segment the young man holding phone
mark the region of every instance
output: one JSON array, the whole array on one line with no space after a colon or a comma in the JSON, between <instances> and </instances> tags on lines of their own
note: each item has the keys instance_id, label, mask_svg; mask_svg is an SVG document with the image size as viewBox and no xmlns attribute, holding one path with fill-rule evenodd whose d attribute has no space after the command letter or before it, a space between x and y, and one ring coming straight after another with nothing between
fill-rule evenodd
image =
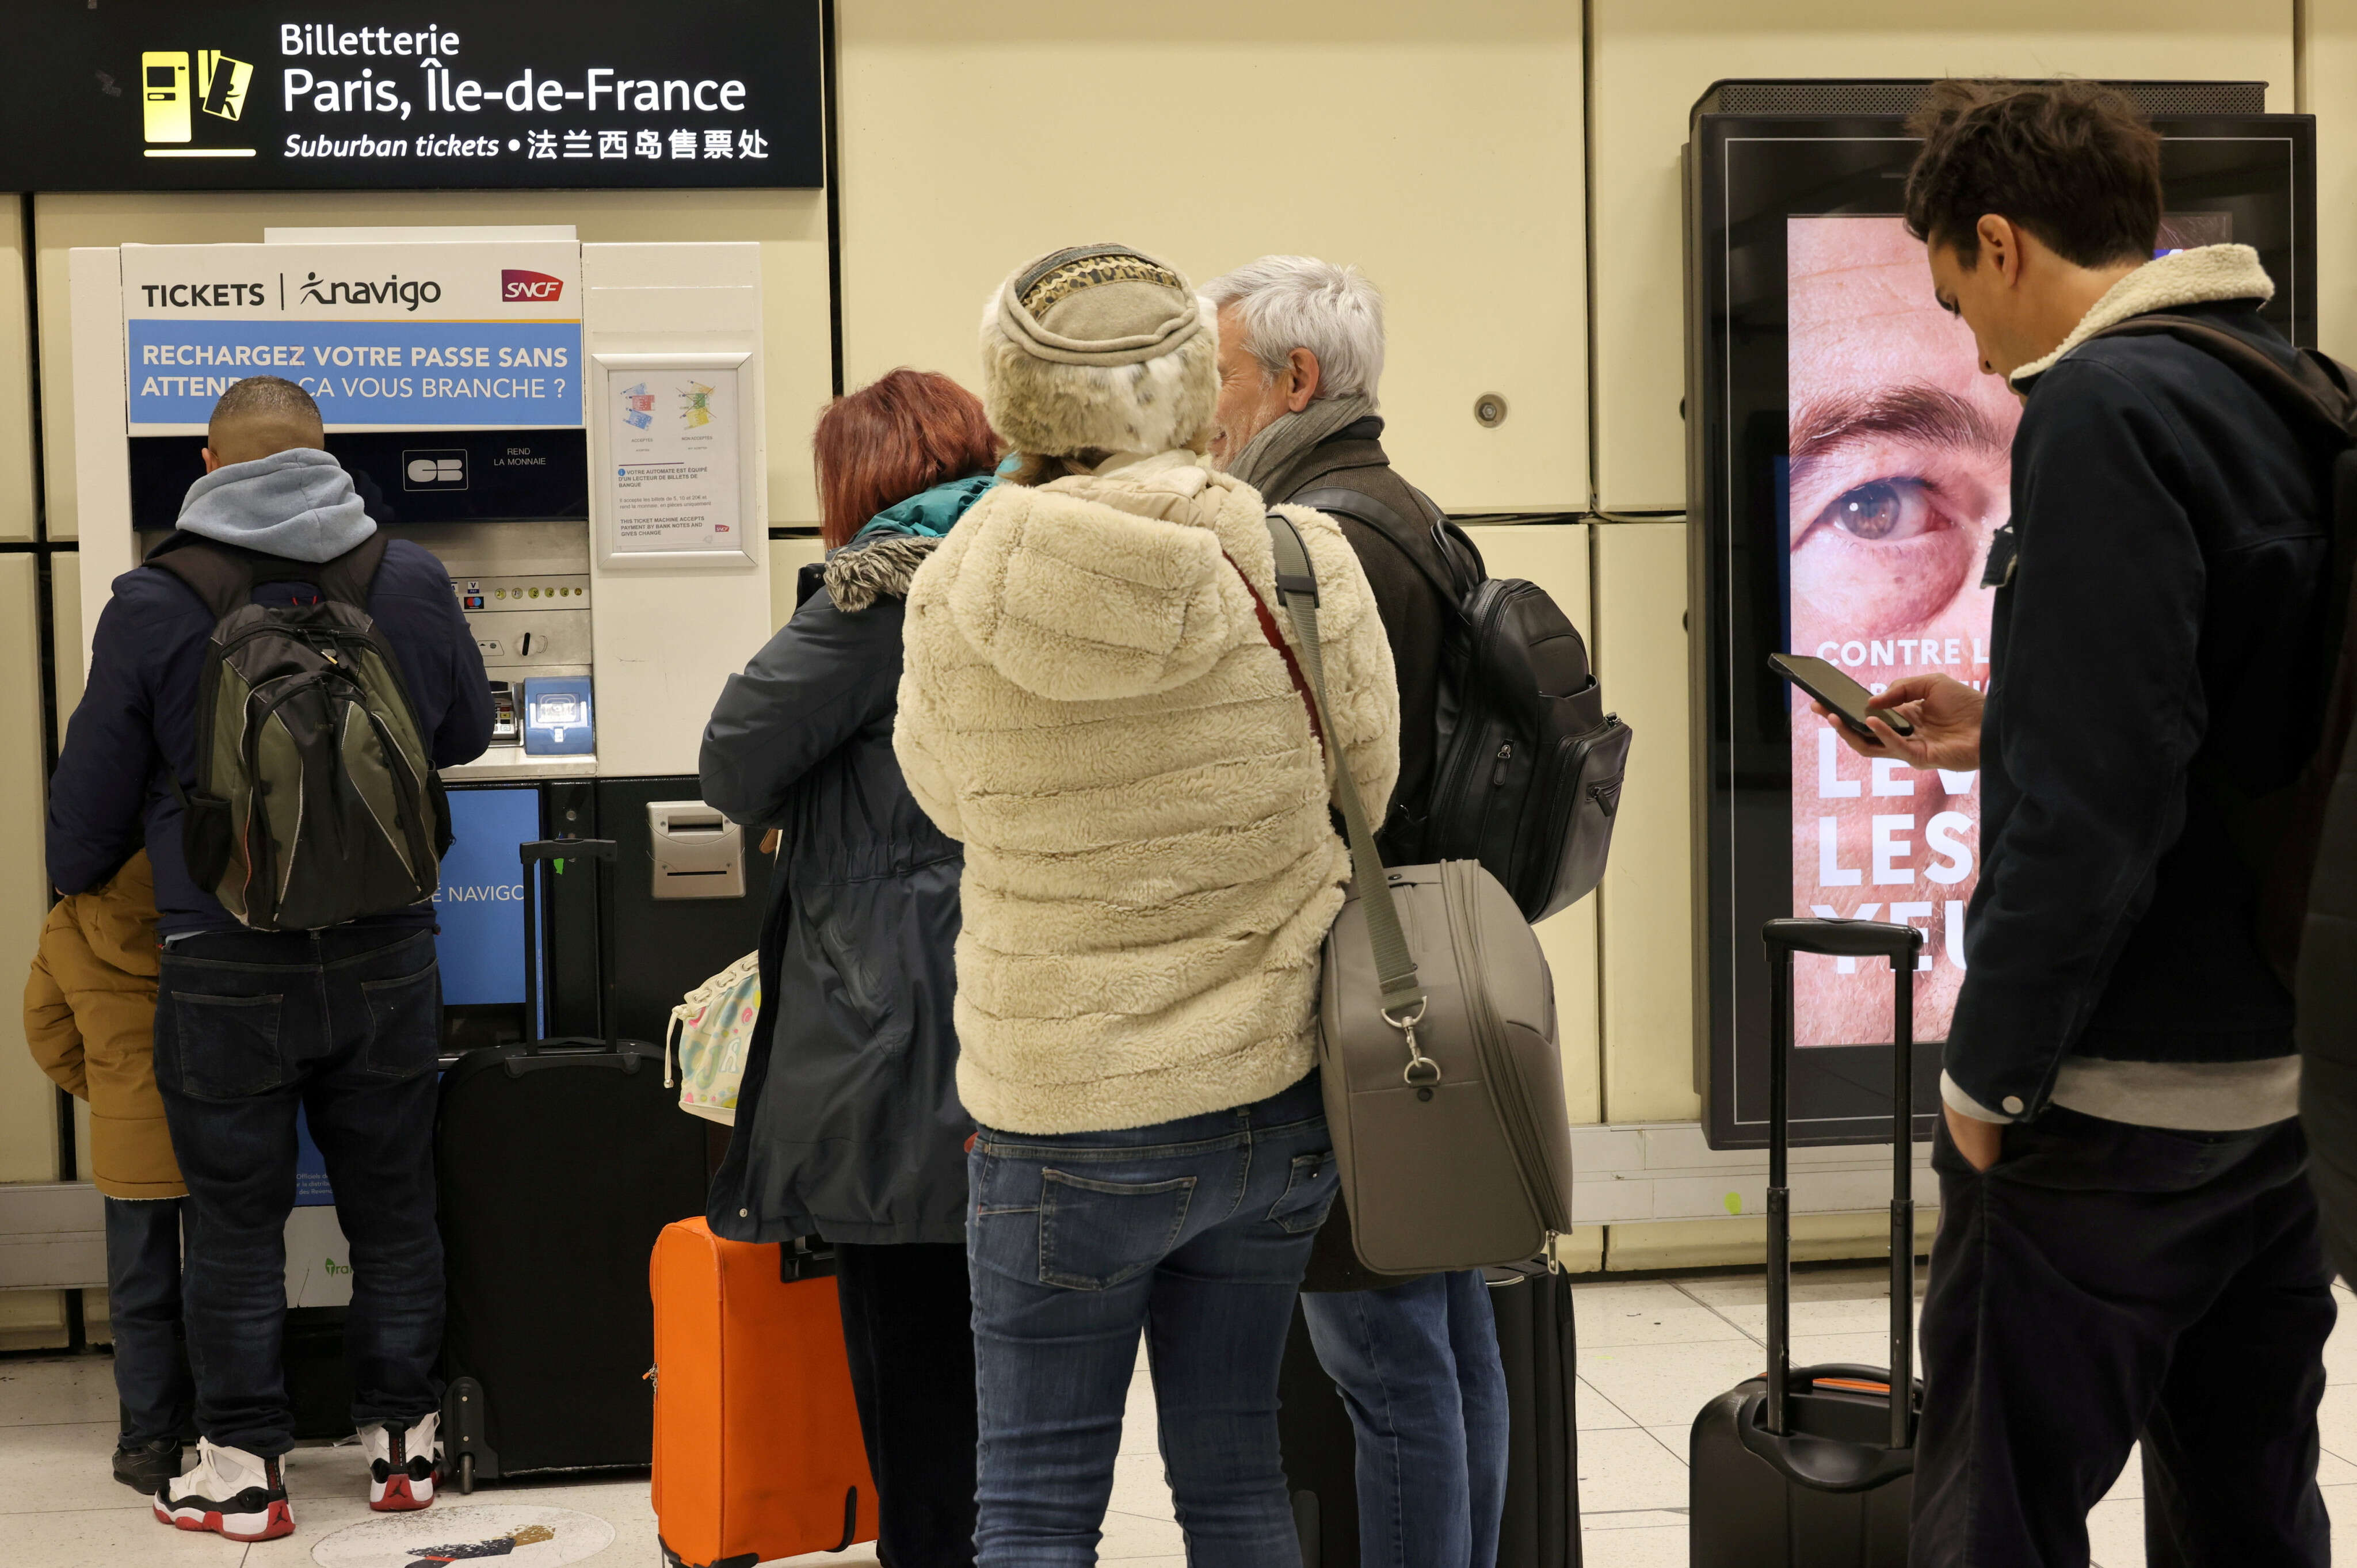
<instances>
[{"instance_id":1,"label":"young man holding phone","mask_svg":"<svg viewBox=\"0 0 2357 1568\"><path fill-rule=\"evenodd\" d=\"M1900 680L1875 700L1910 721L1910 736L1872 718L1873 741L1835 727L1861 753L1983 775L1982 875L1966 918L1967 969L1946 1048L1937 1166L1943 1210L1921 1323L1927 1399L1918 1445L1914 1564L2085 1563L2085 1520L2141 1439L2152 1560L2324 1565L2330 1532L2316 1479L2323 1346L2335 1316L2298 1121L2292 1005L2253 937L2257 879L2232 841L2228 800L2285 784L2301 765L2298 672L2315 665L2328 555L2326 465L2233 369L2170 336L2091 337L2156 311L2194 317L2290 362L2294 350L2258 314L2273 286L2249 248L2225 244L2153 256L2161 214L2158 138L2122 97L2087 83L1947 83L1936 87L1916 120L1925 144L1907 187L1907 223L1928 245L1936 296L1972 328L1984 365L2025 400L2012 450L2012 520L1992 545L1985 585L1996 590L1987 696L1941 674Z\"/></svg>"}]
</instances>

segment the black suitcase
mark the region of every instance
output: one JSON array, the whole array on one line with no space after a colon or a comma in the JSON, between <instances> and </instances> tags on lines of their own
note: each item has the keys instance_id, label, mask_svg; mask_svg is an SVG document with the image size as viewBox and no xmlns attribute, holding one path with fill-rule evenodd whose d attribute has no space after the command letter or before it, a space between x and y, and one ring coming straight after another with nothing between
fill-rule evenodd
<instances>
[{"instance_id":1,"label":"black suitcase","mask_svg":"<svg viewBox=\"0 0 2357 1568\"><path fill-rule=\"evenodd\" d=\"M608 1038L558 1038L467 1051L444 1077L436 1138L436 1164L448 1293L442 1434L447 1468L464 1493L479 1479L563 1471L648 1466L652 1459L652 1403L646 1374L654 1359L649 1263L662 1227L705 1211L705 1123L679 1112L656 1044ZM526 869L522 914L528 939L540 931L536 889L545 862L576 862L601 873L615 853L610 840L563 840L520 845ZM527 940L526 1020L538 1018L539 978ZM601 970L597 990L601 1031L611 1018Z\"/></svg>"},{"instance_id":2,"label":"black suitcase","mask_svg":"<svg viewBox=\"0 0 2357 1568\"><path fill-rule=\"evenodd\" d=\"M1571 1293L1568 1276L1535 1262L1486 1270L1508 1394L1510 1432L1507 1485L1496 1568L1578 1568L1581 1563L1576 1431L1576 1357ZM1355 1483L1355 1439L1344 1399L1318 1360L1297 1305L1280 1375L1280 1440L1305 1568L1360 1568L1360 1537Z\"/></svg>"},{"instance_id":3,"label":"black suitcase","mask_svg":"<svg viewBox=\"0 0 2357 1568\"><path fill-rule=\"evenodd\" d=\"M1911 1103L1912 983L1923 935L1911 927L1874 922L1785 918L1765 925L1771 983L1767 1265L1767 1371L1705 1405L1691 1429L1689 1563L1697 1568L1902 1568L1907 1562L1915 1419L1921 1406L1921 1384L1912 1377L1913 1238ZM1789 1052L1792 1048L1792 957L1794 952L1889 959L1896 976L1893 1087L1894 1194L1890 1203L1889 1369L1846 1364L1790 1367ZM1910 1391L1910 1398L1893 1402L1893 1387Z\"/></svg>"}]
</instances>

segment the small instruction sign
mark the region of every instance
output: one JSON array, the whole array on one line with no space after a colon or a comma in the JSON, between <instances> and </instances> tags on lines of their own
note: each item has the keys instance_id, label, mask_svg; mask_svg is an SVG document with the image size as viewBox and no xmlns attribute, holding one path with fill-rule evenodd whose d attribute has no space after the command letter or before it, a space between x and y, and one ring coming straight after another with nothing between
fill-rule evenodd
<instances>
[{"instance_id":1,"label":"small instruction sign","mask_svg":"<svg viewBox=\"0 0 2357 1568\"><path fill-rule=\"evenodd\" d=\"M615 550L625 553L677 552L746 553L738 453L739 371L733 369L608 369L605 401L608 426Z\"/></svg>"}]
</instances>

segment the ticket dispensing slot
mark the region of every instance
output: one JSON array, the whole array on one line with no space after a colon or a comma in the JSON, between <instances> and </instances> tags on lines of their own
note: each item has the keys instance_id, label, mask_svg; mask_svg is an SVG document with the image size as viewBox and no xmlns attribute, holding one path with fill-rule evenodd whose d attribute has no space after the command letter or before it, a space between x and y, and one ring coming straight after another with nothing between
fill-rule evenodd
<instances>
[{"instance_id":1,"label":"ticket dispensing slot","mask_svg":"<svg viewBox=\"0 0 2357 1568\"><path fill-rule=\"evenodd\" d=\"M509 681L493 680L489 682L494 713L490 745L513 746L519 744L521 738L515 683Z\"/></svg>"},{"instance_id":2,"label":"ticket dispensing slot","mask_svg":"<svg viewBox=\"0 0 2357 1568\"><path fill-rule=\"evenodd\" d=\"M742 829L701 800L650 801L647 806L651 849L652 878L651 897L657 899L739 897L745 893Z\"/></svg>"}]
</instances>

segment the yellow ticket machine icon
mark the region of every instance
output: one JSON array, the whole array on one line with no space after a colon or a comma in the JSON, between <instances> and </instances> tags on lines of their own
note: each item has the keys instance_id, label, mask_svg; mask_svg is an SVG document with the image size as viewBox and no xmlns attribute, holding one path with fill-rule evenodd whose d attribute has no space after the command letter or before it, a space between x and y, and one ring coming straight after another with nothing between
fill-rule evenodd
<instances>
[{"instance_id":1,"label":"yellow ticket machine icon","mask_svg":"<svg viewBox=\"0 0 2357 1568\"><path fill-rule=\"evenodd\" d=\"M188 143L193 135L190 86L190 57L187 51L154 51L142 54L142 91L145 140L150 143Z\"/></svg>"}]
</instances>

